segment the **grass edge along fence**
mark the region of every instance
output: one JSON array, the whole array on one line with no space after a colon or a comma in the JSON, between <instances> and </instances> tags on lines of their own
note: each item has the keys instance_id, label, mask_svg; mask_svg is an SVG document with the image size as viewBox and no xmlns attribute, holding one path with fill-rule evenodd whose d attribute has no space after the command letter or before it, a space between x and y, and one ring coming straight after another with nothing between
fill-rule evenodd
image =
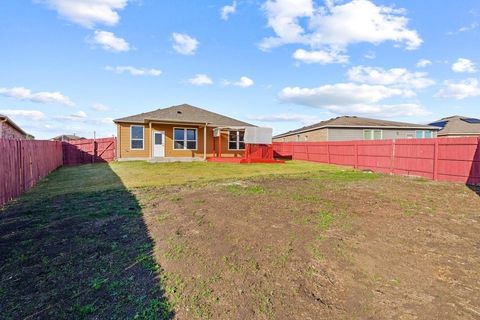
<instances>
[{"instance_id":1,"label":"grass edge along fence","mask_svg":"<svg viewBox=\"0 0 480 320\"><path fill-rule=\"evenodd\" d=\"M466 183L470 185L480 184L480 138L475 137L459 138L413 139L367 141L363 140L356 141L294 142L274 142L274 151L278 157L291 157L295 160L304 160L308 161L341 165L370 170L376 172L405 175L419 176L434 180Z\"/></svg>"},{"instance_id":2,"label":"grass edge along fence","mask_svg":"<svg viewBox=\"0 0 480 320\"><path fill-rule=\"evenodd\" d=\"M57 141L25 140L12 140L0 139L0 207L4 204L28 190L35 185L38 181L63 164L63 158L62 143Z\"/></svg>"}]
</instances>

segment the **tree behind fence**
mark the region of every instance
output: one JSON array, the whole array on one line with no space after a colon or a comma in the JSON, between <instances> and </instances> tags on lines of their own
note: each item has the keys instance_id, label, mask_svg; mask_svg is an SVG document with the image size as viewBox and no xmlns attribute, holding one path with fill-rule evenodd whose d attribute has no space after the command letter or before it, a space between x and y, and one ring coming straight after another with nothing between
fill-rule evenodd
<instances>
[{"instance_id":1,"label":"tree behind fence","mask_svg":"<svg viewBox=\"0 0 480 320\"><path fill-rule=\"evenodd\" d=\"M278 156L291 157L295 160L303 160L349 166L362 169L369 169L376 172L420 176L430 179L471 184L480 184L480 139L475 137L465 138L410 139L394 140L323 142L274 142L274 150Z\"/></svg>"},{"instance_id":2,"label":"tree behind fence","mask_svg":"<svg viewBox=\"0 0 480 320\"><path fill-rule=\"evenodd\" d=\"M41 179L57 168L62 165L62 143L54 141L18 140L6 140L0 139L0 206L24 192L32 187Z\"/></svg>"}]
</instances>

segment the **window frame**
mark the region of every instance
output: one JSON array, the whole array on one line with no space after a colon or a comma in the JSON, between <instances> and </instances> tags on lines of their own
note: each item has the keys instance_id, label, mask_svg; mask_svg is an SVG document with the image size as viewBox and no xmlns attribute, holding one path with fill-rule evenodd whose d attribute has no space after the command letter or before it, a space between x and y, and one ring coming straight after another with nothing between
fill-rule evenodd
<instances>
[{"instance_id":1,"label":"window frame","mask_svg":"<svg viewBox=\"0 0 480 320\"><path fill-rule=\"evenodd\" d=\"M198 128L186 127L173 127L172 133L173 135L173 147L172 145L173 150L196 151L198 151L198 139L199 141L198 132ZM184 137L183 141L184 143L184 147L182 148L176 148L175 142L181 140L176 140L175 137L175 131L176 129L183 130L184 132ZM195 130L195 144L195 149L191 149L187 148L187 142L191 142L194 141L194 140L188 140L187 137L187 130Z\"/></svg>"},{"instance_id":2,"label":"window frame","mask_svg":"<svg viewBox=\"0 0 480 320\"><path fill-rule=\"evenodd\" d=\"M231 151L244 151L245 149L245 142L243 141L240 141L240 132L243 131L245 135L245 131L243 130L229 130L228 133L228 150ZM230 138L230 132L236 132L236 141L231 141ZM236 144L237 148L233 149L230 148L230 143L232 142L236 142ZM243 142L244 146L244 148L243 149L239 148L241 142Z\"/></svg>"},{"instance_id":3,"label":"window frame","mask_svg":"<svg viewBox=\"0 0 480 320\"><path fill-rule=\"evenodd\" d=\"M141 125L130 125L130 150L136 150L134 151L141 150L145 150L145 126ZM134 138L133 137L132 132L134 127L141 127L142 129L142 139ZM137 141L142 141L142 148L133 148L132 143L134 140Z\"/></svg>"},{"instance_id":4,"label":"window frame","mask_svg":"<svg viewBox=\"0 0 480 320\"><path fill-rule=\"evenodd\" d=\"M430 130L416 130L415 133L415 138L417 139L430 139L434 138L433 132ZM420 132L422 133L420 138L416 134ZM427 137L427 133L431 134L430 135L430 137Z\"/></svg>"},{"instance_id":5,"label":"window frame","mask_svg":"<svg viewBox=\"0 0 480 320\"><path fill-rule=\"evenodd\" d=\"M383 130L381 129L363 129L363 140L369 140L374 141L379 140L383 140ZM379 139L375 139L375 131L379 131L380 133L380 137ZM370 137L369 139L365 139L366 132L370 131Z\"/></svg>"}]
</instances>

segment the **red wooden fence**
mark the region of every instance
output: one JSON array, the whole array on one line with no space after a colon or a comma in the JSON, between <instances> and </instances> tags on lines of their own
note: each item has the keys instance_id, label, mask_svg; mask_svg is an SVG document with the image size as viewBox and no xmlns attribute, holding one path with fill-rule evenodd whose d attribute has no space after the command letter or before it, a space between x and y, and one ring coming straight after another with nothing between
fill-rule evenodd
<instances>
[{"instance_id":1,"label":"red wooden fence","mask_svg":"<svg viewBox=\"0 0 480 320\"><path fill-rule=\"evenodd\" d=\"M63 143L63 161L65 165L76 165L89 163L108 162L116 159L116 138L112 137L110 138L88 139L72 141Z\"/></svg>"},{"instance_id":2,"label":"red wooden fence","mask_svg":"<svg viewBox=\"0 0 480 320\"><path fill-rule=\"evenodd\" d=\"M321 142L275 142L273 145L276 155L295 159L349 166L362 169L369 169L376 172L420 176L436 180L458 182L470 184L480 184L480 138L472 137L470 138L452 138L361 141Z\"/></svg>"},{"instance_id":3,"label":"red wooden fence","mask_svg":"<svg viewBox=\"0 0 480 320\"><path fill-rule=\"evenodd\" d=\"M62 143L54 141L18 140L8 140L0 139L0 206L34 186L38 181L60 166L62 165Z\"/></svg>"}]
</instances>

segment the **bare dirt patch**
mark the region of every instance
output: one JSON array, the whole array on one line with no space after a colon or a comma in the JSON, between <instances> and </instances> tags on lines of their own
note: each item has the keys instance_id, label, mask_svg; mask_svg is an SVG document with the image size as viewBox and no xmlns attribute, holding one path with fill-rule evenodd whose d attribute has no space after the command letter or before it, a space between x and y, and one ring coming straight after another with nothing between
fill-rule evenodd
<instances>
[{"instance_id":1,"label":"bare dirt patch","mask_svg":"<svg viewBox=\"0 0 480 320\"><path fill-rule=\"evenodd\" d=\"M162 269L162 284L178 319L323 319L379 318L414 319L479 319L480 313L480 198L465 186L430 182L419 179L371 175L349 171L337 174L260 178L210 184L199 187L180 186L167 188L137 189L135 193L143 208L144 216L150 235L155 241L155 257Z\"/></svg>"}]
</instances>

